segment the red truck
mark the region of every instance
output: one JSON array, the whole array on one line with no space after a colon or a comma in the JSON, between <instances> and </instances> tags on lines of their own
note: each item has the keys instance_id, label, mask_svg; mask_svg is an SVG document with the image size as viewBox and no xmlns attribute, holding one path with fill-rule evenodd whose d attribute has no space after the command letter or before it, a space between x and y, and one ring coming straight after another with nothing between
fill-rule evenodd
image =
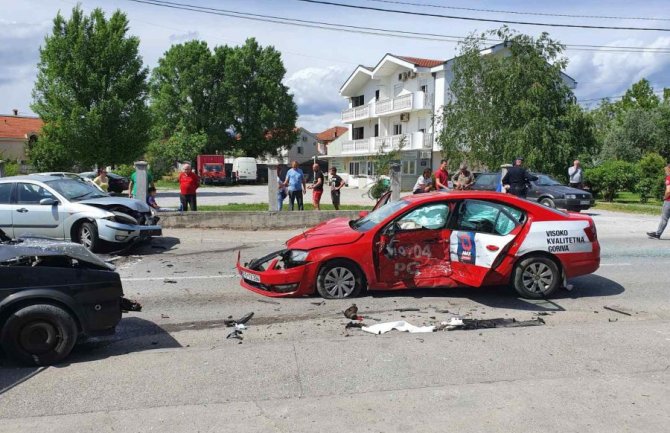
<instances>
[{"instance_id":1,"label":"red truck","mask_svg":"<svg viewBox=\"0 0 670 433\"><path fill-rule=\"evenodd\" d=\"M224 155L197 155L197 170L202 184L224 183L227 182L227 178L225 168Z\"/></svg>"}]
</instances>

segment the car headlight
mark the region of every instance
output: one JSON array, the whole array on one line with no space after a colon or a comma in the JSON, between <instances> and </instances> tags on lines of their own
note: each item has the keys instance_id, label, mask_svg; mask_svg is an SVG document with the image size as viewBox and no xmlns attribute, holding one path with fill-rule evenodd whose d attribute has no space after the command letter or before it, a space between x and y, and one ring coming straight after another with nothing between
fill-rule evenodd
<instances>
[{"instance_id":1,"label":"car headlight","mask_svg":"<svg viewBox=\"0 0 670 433\"><path fill-rule=\"evenodd\" d=\"M567 199L575 199L577 198L576 195L572 194L566 194L565 197Z\"/></svg>"},{"instance_id":2,"label":"car headlight","mask_svg":"<svg viewBox=\"0 0 670 433\"><path fill-rule=\"evenodd\" d=\"M308 252L309 251L297 250L291 250L289 253L289 260L293 262L304 262L307 260Z\"/></svg>"}]
</instances>

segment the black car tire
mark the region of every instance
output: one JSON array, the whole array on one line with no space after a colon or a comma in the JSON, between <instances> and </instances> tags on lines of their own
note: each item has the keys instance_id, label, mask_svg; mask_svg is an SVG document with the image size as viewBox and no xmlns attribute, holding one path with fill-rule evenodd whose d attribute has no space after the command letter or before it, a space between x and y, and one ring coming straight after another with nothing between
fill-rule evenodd
<instances>
[{"instance_id":1,"label":"black car tire","mask_svg":"<svg viewBox=\"0 0 670 433\"><path fill-rule=\"evenodd\" d=\"M77 229L77 239L76 241L92 252L98 251L100 247L102 242L98 235L97 224L87 221L82 223Z\"/></svg>"},{"instance_id":2,"label":"black car tire","mask_svg":"<svg viewBox=\"0 0 670 433\"><path fill-rule=\"evenodd\" d=\"M328 262L320 268L317 278L317 290L320 296L326 299L342 299L355 297L360 294L365 284L362 274L356 265L347 260L336 259Z\"/></svg>"},{"instance_id":3,"label":"black car tire","mask_svg":"<svg viewBox=\"0 0 670 433\"><path fill-rule=\"evenodd\" d=\"M543 205L551 208L555 208L556 206L554 200L548 197L543 197L545 198L540 199L539 203Z\"/></svg>"},{"instance_id":4,"label":"black car tire","mask_svg":"<svg viewBox=\"0 0 670 433\"><path fill-rule=\"evenodd\" d=\"M558 288L561 282L561 273L556 262L550 258L545 256L531 256L520 261L515 267L512 278L513 286L518 293L524 298L539 299L546 298L555 292Z\"/></svg>"},{"instance_id":5,"label":"black car tire","mask_svg":"<svg viewBox=\"0 0 670 433\"><path fill-rule=\"evenodd\" d=\"M2 330L1 337L2 348L7 355L24 364L37 365L49 365L59 362L69 355L77 340L78 336L77 325L71 314L59 307L47 304L38 304L22 308L9 316Z\"/></svg>"}]
</instances>

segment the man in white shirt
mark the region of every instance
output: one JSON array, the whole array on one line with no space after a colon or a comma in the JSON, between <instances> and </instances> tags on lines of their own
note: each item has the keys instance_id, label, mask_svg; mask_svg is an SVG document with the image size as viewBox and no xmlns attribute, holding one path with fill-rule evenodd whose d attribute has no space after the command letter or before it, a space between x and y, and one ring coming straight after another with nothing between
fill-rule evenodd
<instances>
[{"instance_id":1,"label":"man in white shirt","mask_svg":"<svg viewBox=\"0 0 670 433\"><path fill-rule=\"evenodd\" d=\"M583 171L580 165L580 160L575 160L572 166L568 169L569 179L569 186L572 187L582 189L583 179Z\"/></svg>"}]
</instances>

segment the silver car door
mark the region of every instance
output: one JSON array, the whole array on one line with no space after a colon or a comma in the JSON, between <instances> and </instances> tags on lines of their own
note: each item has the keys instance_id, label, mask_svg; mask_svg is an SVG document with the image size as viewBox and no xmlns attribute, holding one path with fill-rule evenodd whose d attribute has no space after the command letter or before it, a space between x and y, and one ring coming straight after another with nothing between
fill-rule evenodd
<instances>
[{"instance_id":1,"label":"silver car door","mask_svg":"<svg viewBox=\"0 0 670 433\"><path fill-rule=\"evenodd\" d=\"M19 237L23 235L37 235L60 239L64 239L63 219L59 209L60 204L39 204L44 199L58 200L58 198L42 186L35 183L20 182L16 184L16 203L14 206L13 218L14 236Z\"/></svg>"},{"instance_id":2,"label":"silver car door","mask_svg":"<svg viewBox=\"0 0 670 433\"><path fill-rule=\"evenodd\" d=\"M11 194L14 183L9 182L0 184L0 229L3 230L8 237L13 237L14 233L12 225L12 216L13 210L11 202L12 193Z\"/></svg>"}]
</instances>

